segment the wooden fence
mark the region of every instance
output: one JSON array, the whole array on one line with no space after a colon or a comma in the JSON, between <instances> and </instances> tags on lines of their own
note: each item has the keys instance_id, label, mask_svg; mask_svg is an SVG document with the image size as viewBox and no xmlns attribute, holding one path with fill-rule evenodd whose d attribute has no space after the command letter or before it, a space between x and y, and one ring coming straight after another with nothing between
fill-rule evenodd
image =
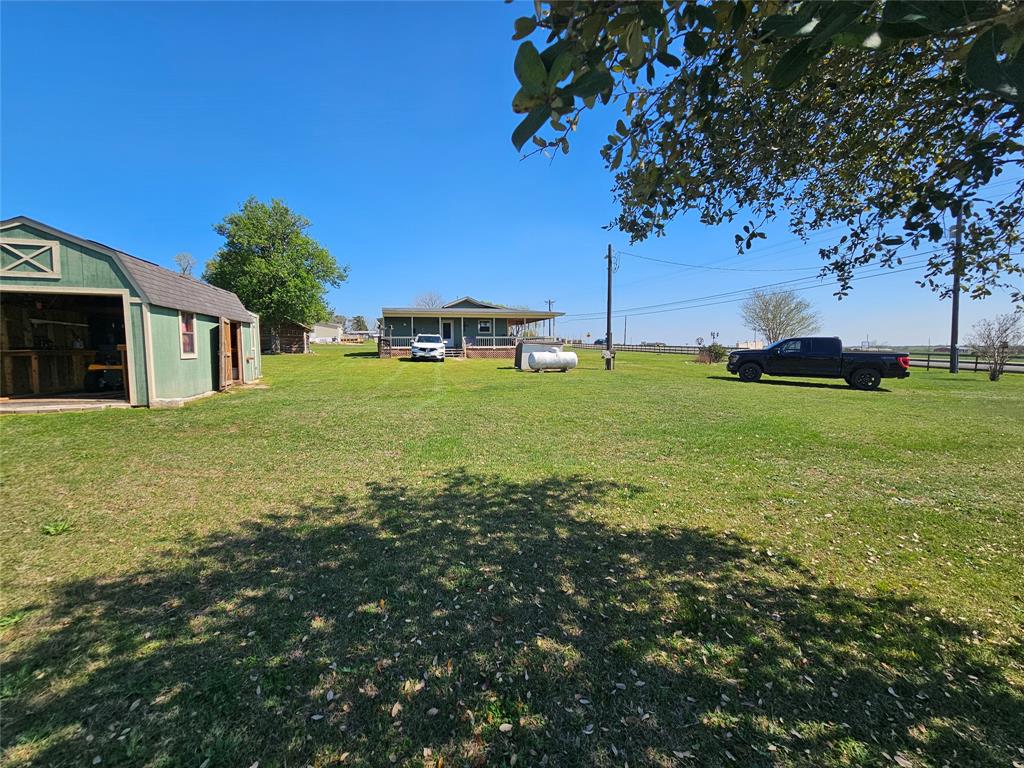
<instances>
[{"instance_id":1,"label":"wooden fence","mask_svg":"<svg viewBox=\"0 0 1024 768\"><path fill-rule=\"evenodd\" d=\"M700 347L688 345L633 345L613 344L615 351L641 352L667 354L697 355ZM910 353L910 367L929 369L949 369L949 353ZM960 367L961 371L986 372L989 366L985 359L977 355L960 355ZM1004 368L1004 373L1024 373L1024 357L1012 356ZM568 342L565 346L588 350L602 351L606 348L602 345ZM727 352L742 351L730 347ZM883 351L878 354L887 354Z\"/></svg>"},{"instance_id":2,"label":"wooden fence","mask_svg":"<svg viewBox=\"0 0 1024 768\"><path fill-rule=\"evenodd\" d=\"M927 354L910 354L910 361L911 367L923 368L929 370L933 368L947 371L949 367L949 355L945 353L937 354ZM960 371L985 372L989 370L989 362L977 355L961 355L959 361ZM1004 373L1024 373L1024 358L1010 358L1004 368Z\"/></svg>"},{"instance_id":3,"label":"wooden fence","mask_svg":"<svg viewBox=\"0 0 1024 768\"><path fill-rule=\"evenodd\" d=\"M612 344L615 352L622 351L655 353L664 354L673 354L696 355L700 350L698 346L682 345L670 345L660 344L656 345ZM605 345L569 342L565 346L577 348L601 351L605 350Z\"/></svg>"}]
</instances>

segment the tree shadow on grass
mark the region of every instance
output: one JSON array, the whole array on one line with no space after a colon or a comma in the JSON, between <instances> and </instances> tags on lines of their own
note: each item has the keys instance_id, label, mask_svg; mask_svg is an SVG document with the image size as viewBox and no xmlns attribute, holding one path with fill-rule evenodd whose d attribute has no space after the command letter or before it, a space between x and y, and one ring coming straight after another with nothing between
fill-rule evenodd
<instances>
[{"instance_id":1,"label":"tree shadow on grass","mask_svg":"<svg viewBox=\"0 0 1024 768\"><path fill-rule=\"evenodd\" d=\"M103 765L216 766L338 765L507 764L568 766L645 765L1006 765L1018 745L1024 698L1004 675L1021 660L1019 647L999 649L909 599L864 596L817 581L801 564L734 536L681 526L641 530L610 523L599 509L627 503L644 489L571 477L521 482L457 473L435 486L371 483L360 498L343 497L192 542L134 574L77 581L55 590L45 615L15 628L7 654L3 732L6 764L81 765L102 757Z\"/></svg>"}]
</instances>

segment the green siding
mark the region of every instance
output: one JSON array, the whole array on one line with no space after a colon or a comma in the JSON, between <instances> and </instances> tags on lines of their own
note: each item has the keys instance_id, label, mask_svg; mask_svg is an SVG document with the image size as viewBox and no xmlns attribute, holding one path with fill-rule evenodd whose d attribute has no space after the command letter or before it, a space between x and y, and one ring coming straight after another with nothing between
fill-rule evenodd
<instances>
[{"instance_id":1,"label":"green siding","mask_svg":"<svg viewBox=\"0 0 1024 768\"><path fill-rule=\"evenodd\" d=\"M255 355L253 351L254 347L253 343L255 334L253 325L243 324L241 329L242 337L243 358L245 369L244 382L251 382L261 378L261 360L258 342L255 346ZM250 356L254 359L249 360Z\"/></svg>"},{"instance_id":2,"label":"green siding","mask_svg":"<svg viewBox=\"0 0 1024 768\"><path fill-rule=\"evenodd\" d=\"M143 306L141 303L134 303L129 305L129 311L134 358L131 362L131 376L134 376L133 385L136 405L148 405L148 386L145 360L146 356L144 333Z\"/></svg>"},{"instance_id":3,"label":"green siding","mask_svg":"<svg viewBox=\"0 0 1024 768\"><path fill-rule=\"evenodd\" d=\"M383 317L384 335L397 336L411 336L410 322L410 318L392 317Z\"/></svg>"},{"instance_id":4,"label":"green siding","mask_svg":"<svg viewBox=\"0 0 1024 768\"><path fill-rule=\"evenodd\" d=\"M15 239L60 240L60 278L13 277L9 274L0 276L0 286L35 286L53 289L58 287L77 288L128 289L133 297L139 295L111 257L97 250L90 249L24 225L3 229L3 237Z\"/></svg>"},{"instance_id":5,"label":"green siding","mask_svg":"<svg viewBox=\"0 0 1024 768\"><path fill-rule=\"evenodd\" d=\"M384 334L396 337L414 336L421 333L440 333L438 318L424 317L411 318L414 326L410 327L410 317L388 316L383 318ZM478 329L478 321L487 318L469 317L465 318L454 317L450 318L441 318L442 322L450 319L453 325L453 339L456 345L462 346L462 333L464 326L466 336L470 338L480 336ZM485 336L508 336L508 322L506 318L495 318L492 323L492 333Z\"/></svg>"},{"instance_id":6,"label":"green siding","mask_svg":"<svg viewBox=\"0 0 1024 768\"><path fill-rule=\"evenodd\" d=\"M217 354L217 335L219 331L219 318L203 315L195 315L197 357L192 359L181 359L178 310L150 305L150 327L152 335L155 393L156 399L173 399L190 397L219 389L219 360Z\"/></svg>"}]
</instances>

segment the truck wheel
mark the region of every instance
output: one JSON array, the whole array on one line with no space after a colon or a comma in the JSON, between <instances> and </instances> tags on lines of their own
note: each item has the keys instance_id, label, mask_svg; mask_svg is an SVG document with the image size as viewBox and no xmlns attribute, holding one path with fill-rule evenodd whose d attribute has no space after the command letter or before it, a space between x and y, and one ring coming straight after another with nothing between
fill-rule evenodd
<instances>
[{"instance_id":1,"label":"truck wheel","mask_svg":"<svg viewBox=\"0 0 1024 768\"><path fill-rule=\"evenodd\" d=\"M880 374L874 369L865 368L855 371L850 378L850 383L853 388L861 390L874 390L878 388L880 384L881 378Z\"/></svg>"},{"instance_id":2,"label":"truck wheel","mask_svg":"<svg viewBox=\"0 0 1024 768\"><path fill-rule=\"evenodd\" d=\"M756 382L762 377L762 369L756 363L746 363L739 368L738 373L740 380L746 382Z\"/></svg>"}]
</instances>

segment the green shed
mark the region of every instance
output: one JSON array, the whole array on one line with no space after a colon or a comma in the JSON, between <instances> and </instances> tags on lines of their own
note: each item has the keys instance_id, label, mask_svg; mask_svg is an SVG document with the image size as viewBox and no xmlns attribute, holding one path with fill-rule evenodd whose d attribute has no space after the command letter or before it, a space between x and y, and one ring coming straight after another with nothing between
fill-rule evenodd
<instances>
[{"instance_id":1,"label":"green shed","mask_svg":"<svg viewBox=\"0 0 1024 768\"><path fill-rule=\"evenodd\" d=\"M72 401L141 406L176 405L238 384L257 382L261 377L259 317L247 310L236 295L94 241L75 236L28 217L20 216L0 221L0 400L8 403Z\"/></svg>"}]
</instances>

